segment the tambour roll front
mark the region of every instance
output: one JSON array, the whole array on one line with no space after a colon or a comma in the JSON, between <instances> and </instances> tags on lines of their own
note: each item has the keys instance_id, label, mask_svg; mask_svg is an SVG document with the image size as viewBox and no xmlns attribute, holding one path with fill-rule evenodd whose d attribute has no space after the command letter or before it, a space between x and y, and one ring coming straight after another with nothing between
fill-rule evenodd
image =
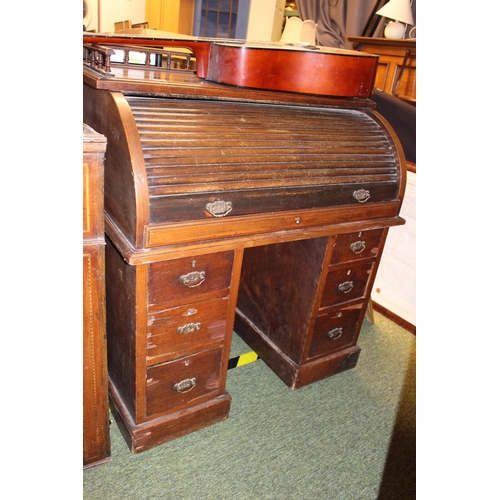
<instances>
[{"instance_id":1,"label":"tambour roll front","mask_svg":"<svg viewBox=\"0 0 500 500\"><path fill-rule=\"evenodd\" d=\"M225 385L232 331L236 331L290 388L296 389L355 366L360 350L356 343L389 227L404 223L399 215L405 184L405 162L399 141L388 124L377 113L371 100L267 90L245 89L198 79L192 72L119 67L108 73L84 68L84 122L106 137L105 186L107 335L110 391L117 421L132 451L139 452L227 418L231 401Z\"/></svg>"}]
</instances>

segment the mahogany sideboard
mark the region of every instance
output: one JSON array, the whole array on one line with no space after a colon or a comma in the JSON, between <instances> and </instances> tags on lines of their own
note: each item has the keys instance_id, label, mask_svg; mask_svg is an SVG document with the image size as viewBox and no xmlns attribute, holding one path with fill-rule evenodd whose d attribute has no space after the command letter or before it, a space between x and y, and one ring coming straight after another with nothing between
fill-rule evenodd
<instances>
[{"instance_id":1,"label":"mahogany sideboard","mask_svg":"<svg viewBox=\"0 0 500 500\"><path fill-rule=\"evenodd\" d=\"M353 45L353 49L378 55L379 57L375 83L375 87L410 103L416 105L416 40L412 39L397 40L393 39L369 37L348 37L348 39Z\"/></svg>"},{"instance_id":2,"label":"mahogany sideboard","mask_svg":"<svg viewBox=\"0 0 500 500\"><path fill-rule=\"evenodd\" d=\"M83 332L83 463L85 468L109 461L111 452L110 448L107 367L106 340L106 329L104 255L105 250L103 206L104 192L104 177L103 164L107 141L106 137L98 133L86 124L83 124Z\"/></svg>"},{"instance_id":3,"label":"mahogany sideboard","mask_svg":"<svg viewBox=\"0 0 500 500\"><path fill-rule=\"evenodd\" d=\"M115 418L133 454L228 418L231 398L224 388L233 328L292 390L355 367L360 353L357 340L388 230L405 222L399 215L405 187L406 169L402 146L388 123L376 111L371 99L343 98L285 92L246 89L200 80L191 72L112 67L112 75L84 67L84 121L108 138L105 166L106 286L109 387Z\"/></svg>"}]
</instances>

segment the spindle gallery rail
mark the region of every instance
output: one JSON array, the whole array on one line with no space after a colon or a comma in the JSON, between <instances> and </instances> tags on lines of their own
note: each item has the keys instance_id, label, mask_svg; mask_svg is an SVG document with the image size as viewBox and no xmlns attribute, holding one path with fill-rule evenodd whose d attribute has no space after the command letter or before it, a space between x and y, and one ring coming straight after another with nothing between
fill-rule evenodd
<instances>
[{"instance_id":1,"label":"spindle gallery rail","mask_svg":"<svg viewBox=\"0 0 500 500\"><path fill-rule=\"evenodd\" d=\"M133 45L107 46L92 44L83 44L84 51L83 64L88 68L108 76L113 76L112 68L136 68L148 69L156 71L168 71L172 70L192 72L195 68L195 59L192 53L167 50L160 48L152 48Z\"/></svg>"}]
</instances>

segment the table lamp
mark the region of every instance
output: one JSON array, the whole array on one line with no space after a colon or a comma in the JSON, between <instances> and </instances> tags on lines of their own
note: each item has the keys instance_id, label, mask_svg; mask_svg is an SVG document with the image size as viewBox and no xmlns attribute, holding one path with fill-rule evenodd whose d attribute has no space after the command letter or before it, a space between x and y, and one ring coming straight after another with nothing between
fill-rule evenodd
<instances>
[{"instance_id":1,"label":"table lamp","mask_svg":"<svg viewBox=\"0 0 500 500\"><path fill-rule=\"evenodd\" d=\"M403 39L405 35L406 27L403 23L413 25L414 22L411 7L410 0L391 0L375 13L379 15L393 20L386 25L384 32L385 38L398 39Z\"/></svg>"}]
</instances>

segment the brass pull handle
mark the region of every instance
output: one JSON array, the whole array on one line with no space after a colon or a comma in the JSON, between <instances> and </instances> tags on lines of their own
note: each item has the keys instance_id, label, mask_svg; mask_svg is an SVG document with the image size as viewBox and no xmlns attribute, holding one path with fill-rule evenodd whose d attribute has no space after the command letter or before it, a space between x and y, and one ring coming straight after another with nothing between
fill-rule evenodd
<instances>
[{"instance_id":1,"label":"brass pull handle","mask_svg":"<svg viewBox=\"0 0 500 500\"><path fill-rule=\"evenodd\" d=\"M353 253L358 254L362 253L365 249L366 247L366 243L363 241L358 240L350 245L350 248Z\"/></svg>"},{"instance_id":2,"label":"brass pull handle","mask_svg":"<svg viewBox=\"0 0 500 500\"><path fill-rule=\"evenodd\" d=\"M197 384L197 382L196 378L189 378L191 379L186 379L174 384L174 388L177 392L182 393L186 393L193 389Z\"/></svg>"},{"instance_id":3,"label":"brass pull handle","mask_svg":"<svg viewBox=\"0 0 500 500\"><path fill-rule=\"evenodd\" d=\"M218 200L211 203L207 203L206 209L212 216L217 217L224 217L232 211L232 202L228 201Z\"/></svg>"},{"instance_id":4,"label":"brass pull handle","mask_svg":"<svg viewBox=\"0 0 500 500\"><path fill-rule=\"evenodd\" d=\"M191 333L195 331L200 330L201 326L201 325L200 321L196 323L189 323L184 325L177 328L178 333L181 334L186 334Z\"/></svg>"},{"instance_id":5,"label":"brass pull handle","mask_svg":"<svg viewBox=\"0 0 500 500\"><path fill-rule=\"evenodd\" d=\"M339 284L338 288L340 292L346 293L350 292L354 287L354 285L353 281L346 281L346 282Z\"/></svg>"},{"instance_id":6,"label":"brass pull handle","mask_svg":"<svg viewBox=\"0 0 500 500\"><path fill-rule=\"evenodd\" d=\"M181 283L187 287L192 288L196 287L202 284L205 280L205 271L198 272L200 271L194 271L184 275L181 275L179 279L180 279Z\"/></svg>"},{"instance_id":7,"label":"brass pull handle","mask_svg":"<svg viewBox=\"0 0 500 500\"><path fill-rule=\"evenodd\" d=\"M370 197L370 190L360 189L353 192L353 197L360 203L365 203Z\"/></svg>"},{"instance_id":8,"label":"brass pull handle","mask_svg":"<svg viewBox=\"0 0 500 500\"><path fill-rule=\"evenodd\" d=\"M330 339L335 340L341 337L343 333L343 328L341 327L337 328L335 328L329 331L327 334Z\"/></svg>"}]
</instances>

